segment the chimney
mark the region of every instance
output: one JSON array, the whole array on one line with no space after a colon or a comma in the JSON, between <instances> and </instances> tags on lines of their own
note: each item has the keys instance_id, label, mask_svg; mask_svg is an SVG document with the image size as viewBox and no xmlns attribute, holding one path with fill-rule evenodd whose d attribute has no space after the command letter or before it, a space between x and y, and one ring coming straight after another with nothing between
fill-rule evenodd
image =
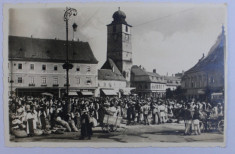
<instances>
[{"instance_id":1,"label":"chimney","mask_svg":"<svg viewBox=\"0 0 235 154\"><path fill-rule=\"evenodd\" d=\"M156 69L153 69L153 73L156 73Z\"/></svg>"},{"instance_id":2,"label":"chimney","mask_svg":"<svg viewBox=\"0 0 235 154\"><path fill-rule=\"evenodd\" d=\"M112 72L114 72L114 67L112 65Z\"/></svg>"}]
</instances>

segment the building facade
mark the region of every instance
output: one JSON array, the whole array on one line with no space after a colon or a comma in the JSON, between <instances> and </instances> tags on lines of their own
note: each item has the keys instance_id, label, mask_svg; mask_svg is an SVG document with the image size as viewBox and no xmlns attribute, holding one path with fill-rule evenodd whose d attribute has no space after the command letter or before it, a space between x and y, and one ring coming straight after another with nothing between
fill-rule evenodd
<instances>
[{"instance_id":1,"label":"building facade","mask_svg":"<svg viewBox=\"0 0 235 154\"><path fill-rule=\"evenodd\" d=\"M98 70L98 78L99 96L121 96L121 90L125 89L127 85L127 81L126 80L121 73L115 64L111 59L108 59L101 68L102 69Z\"/></svg>"},{"instance_id":2,"label":"building facade","mask_svg":"<svg viewBox=\"0 0 235 154\"><path fill-rule=\"evenodd\" d=\"M168 89L168 88L172 91L176 89L177 87L181 86L181 77L174 75L176 76L164 76L164 78L166 82L166 89Z\"/></svg>"},{"instance_id":3,"label":"building facade","mask_svg":"<svg viewBox=\"0 0 235 154\"><path fill-rule=\"evenodd\" d=\"M111 24L107 25L107 59L109 58L113 60L119 70L127 81L127 86L130 86L130 78L132 63L132 51L131 34L131 30L132 26L127 23L125 19L126 19L126 16L124 12L120 10L120 7L119 10L115 12L114 13L112 17L113 17L113 22L112 20Z\"/></svg>"},{"instance_id":4,"label":"building facade","mask_svg":"<svg viewBox=\"0 0 235 154\"><path fill-rule=\"evenodd\" d=\"M224 69L224 65L226 41L225 37L224 28L221 33L218 37L216 42L212 47L205 58L204 54L203 57L199 60L197 64L187 71L184 74L182 78L182 88L185 89L186 93L185 94L187 98L193 98L208 99L212 93L224 93L224 86L225 82L224 79L225 74Z\"/></svg>"},{"instance_id":5,"label":"building facade","mask_svg":"<svg viewBox=\"0 0 235 154\"><path fill-rule=\"evenodd\" d=\"M9 36L9 62L8 66L9 70L9 91L12 91L15 95L20 96L27 95L36 96L41 93L48 92L53 94L58 97L60 97L65 93L66 85L66 72L62 66L64 64L66 55L65 48L65 41L61 40L30 38L13 36ZM69 75L70 91L79 92L85 91L90 93L90 95L94 95L95 89L97 88L98 84L97 64L98 62L94 56L90 47L87 42L81 42L77 41L68 43L72 44L69 49L69 61L73 64L73 68L69 71Z\"/></svg>"},{"instance_id":6,"label":"building facade","mask_svg":"<svg viewBox=\"0 0 235 154\"><path fill-rule=\"evenodd\" d=\"M148 72L140 66L133 65L132 69L131 70L131 86L136 88L136 93L141 97L158 97L160 98L165 96L166 88L166 82L164 78L164 76L159 76L161 75L157 74L155 69L154 68L153 72Z\"/></svg>"}]
</instances>

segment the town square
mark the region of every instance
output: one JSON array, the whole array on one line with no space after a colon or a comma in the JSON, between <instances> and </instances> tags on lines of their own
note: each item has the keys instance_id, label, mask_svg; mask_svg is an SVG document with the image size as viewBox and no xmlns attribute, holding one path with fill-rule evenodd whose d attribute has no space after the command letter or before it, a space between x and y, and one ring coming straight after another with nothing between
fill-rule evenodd
<instances>
[{"instance_id":1,"label":"town square","mask_svg":"<svg viewBox=\"0 0 235 154\"><path fill-rule=\"evenodd\" d=\"M13 143L47 142L122 143L206 143L224 143L225 126L226 90L225 73L226 51L226 8L222 5L174 5L158 4L160 5L120 5L110 6L80 5L59 7L17 8L9 8L9 22L7 74L8 82L6 83L8 97L9 141Z\"/></svg>"}]
</instances>

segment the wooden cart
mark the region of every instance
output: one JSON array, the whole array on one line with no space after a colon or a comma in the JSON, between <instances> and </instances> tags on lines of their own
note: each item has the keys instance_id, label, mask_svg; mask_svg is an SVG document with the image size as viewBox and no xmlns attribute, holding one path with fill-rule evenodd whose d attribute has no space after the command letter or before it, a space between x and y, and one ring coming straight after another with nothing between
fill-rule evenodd
<instances>
[{"instance_id":1,"label":"wooden cart","mask_svg":"<svg viewBox=\"0 0 235 154\"><path fill-rule=\"evenodd\" d=\"M114 116L105 114L102 127L102 130L106 132L113 132L117 131L117 128L121 126L120 125L122 117Z\"/></svg>"}]
</instances>

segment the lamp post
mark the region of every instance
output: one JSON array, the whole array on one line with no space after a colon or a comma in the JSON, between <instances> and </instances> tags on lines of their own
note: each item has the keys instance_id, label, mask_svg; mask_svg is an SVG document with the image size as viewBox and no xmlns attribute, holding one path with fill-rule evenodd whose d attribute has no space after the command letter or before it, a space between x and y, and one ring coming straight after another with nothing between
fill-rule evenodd
<instances>
[{"instance_id":1,"label":"lamp post","mask_svg":"<svg viewBox=\"0 0 235 154\"><path fill-rule=\"evenodd\" d=\"M77 10L73 8L69 8L67 6L64 14L64 20L66 23L66 45L65 43L66 49L66 60L64 64L63 65L63 69L66 69L66 89L67 105L68 105L67 107L67 111L69 114L71 110L71 106L68 93L69 93L69 69L72 69L73 67L73 66L69 61L69 53L68 55L69 50L68 33L68 23L69 19L72 15L75 16L77 15ZM74 29L74 26L73 27Z\"/></svg>"}]
</instances>

